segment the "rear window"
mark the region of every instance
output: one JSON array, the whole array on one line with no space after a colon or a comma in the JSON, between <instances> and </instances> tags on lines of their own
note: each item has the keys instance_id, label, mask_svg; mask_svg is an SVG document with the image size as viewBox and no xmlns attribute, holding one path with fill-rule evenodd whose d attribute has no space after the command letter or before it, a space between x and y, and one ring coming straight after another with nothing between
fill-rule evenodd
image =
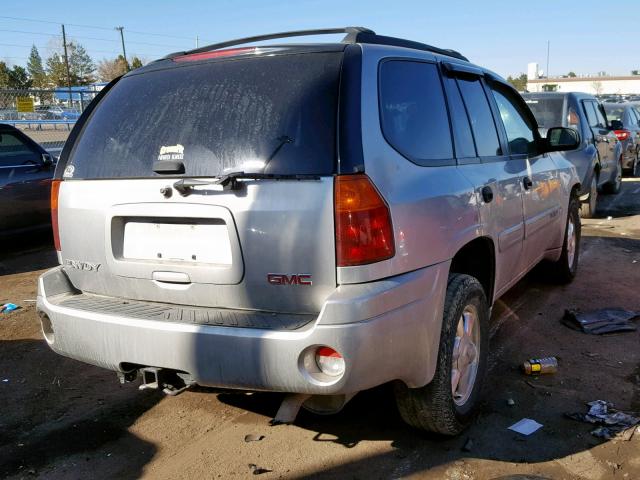
<instances>
[{"instance_id":1,"label":"rear window","mask_svg":"<svg viewBox=\"0 0 640 480\"><path fill-rule=\"evenodd\" d=\"M539 127L546 129L563 126L563 115L564 97L558 97L556 98L526 98L525 100L535 117Z\"/></svg>"},{"instance_id":2,"label":"rear window","mask_svg":"<svg viewBox=\"0 0 640 480\"><path fill-rule=\"evenodd\" d=\"M73 166L73 178L152 177L154 160L180 160L185 164L185 176L216 176L235 171L281 174L332 174L335 168L337 97L342 53L331 52L234 59L175 67L133 75L118 82L99 104L89 119L72 152L69 164Z\"/></svg>"},{"instance_id":3,"label":"rear window","mask_svg":"<svg viewBox=\"0 0 640 480\"><path fill-rule=\"evenodd\" d=\"M611 107L607 105L605 105L605 110L609 121L615 120L623 122L624 109L620 107Z\"/></svg>"}]
</instances>

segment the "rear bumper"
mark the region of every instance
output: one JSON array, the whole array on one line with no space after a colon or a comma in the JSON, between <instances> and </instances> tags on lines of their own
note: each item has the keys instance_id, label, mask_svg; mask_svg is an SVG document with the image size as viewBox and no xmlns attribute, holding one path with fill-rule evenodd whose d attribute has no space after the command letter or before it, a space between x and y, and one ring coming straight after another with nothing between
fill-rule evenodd
<instances>
[{"instance_id":1,"label":"rear bumper","mask_svg":"<svg viewBox=\"0 0 640 480\"><path fill-rule=\"evenodd\" d=\"M315 394L333 394L352 393L393 380L402 380L411 387L421 386L432 380L437 359L443 304L449 264L444 263L381 281L358 285L342 285L330 295L316 319L302 328L291 331L257 329L157 321L75 309L60 305L61 301L76 294L60 266L47 272L39 278L37 305L39 314L47 317L53 331L44 332L50 347L59 354L115 371L123 371L123 363L172 369L189 373L198 384L217 387ZM339 351L345 359L346 371L339 379L319 378L305 369L305 353L314 351L318 345L327 345Z\"/></svg>"}]
</instances>

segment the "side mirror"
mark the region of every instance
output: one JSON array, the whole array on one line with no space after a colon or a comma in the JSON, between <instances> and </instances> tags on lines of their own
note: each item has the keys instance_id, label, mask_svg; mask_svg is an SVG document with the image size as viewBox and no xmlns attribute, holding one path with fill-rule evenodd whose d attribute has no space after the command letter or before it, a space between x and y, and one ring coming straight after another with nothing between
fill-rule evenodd
<instances>
[{"instance_id":1,"label":"side mirror","mask_svg":"<svg viewBox=\"0 0 640 480\"><path fill-rule=\"evenodd\" d=\"M53 165L53 158L50 154L46 153L45 153L41 155L42 161L42 163L44 167L49 167Z\"/></svg>"},{"instance_id":2,"label":"side mirror","mask_svg":"<svg viewBox=\"0 0 640 480\"><path fill-rule=\"evenodd\" d=\"M553 151L565 151L577 149L580 144L580 136L578 132L572 128L558 127L554 127L547 130L546 143L546 150L550 152Z\"/></svg>"},{"instance_id":3,"label":"side mirror","mask_svg":"<svg viewBox=\"0 0 640 480\"><path fill-rule=\"evenodd\" d=\"M611 130L621 130L624 128L623 123L619 120L611 120L610 124L611 128Z\"/></svg>"}]
</instances>

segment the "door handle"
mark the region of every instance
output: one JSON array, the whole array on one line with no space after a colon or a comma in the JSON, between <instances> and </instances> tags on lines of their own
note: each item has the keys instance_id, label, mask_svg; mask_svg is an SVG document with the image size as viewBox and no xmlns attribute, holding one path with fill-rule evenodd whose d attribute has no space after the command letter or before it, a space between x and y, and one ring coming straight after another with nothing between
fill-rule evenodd
<instances>
[{"instance_id":1,"label":"door handle","mask_svg":"<svg viewBox=\"0 0 640 480\"><path fill-rule=\"evenodd\" d=\"M533 185L533 183L531 179L527 176L526 175L523 179L523 185L525 189L526 190L530 189Z\"/></svg>"},{"instance_id":2,"label":"door handle","mask_svg":"<svg viewBox=\"0 0 640 480\"><path fill-rule=\"evenodd\" d=\"M493 199L493 192L490 186L484 186L481 191L482 197L485 203L490 203Z\"/></svg>"}]
</instances>

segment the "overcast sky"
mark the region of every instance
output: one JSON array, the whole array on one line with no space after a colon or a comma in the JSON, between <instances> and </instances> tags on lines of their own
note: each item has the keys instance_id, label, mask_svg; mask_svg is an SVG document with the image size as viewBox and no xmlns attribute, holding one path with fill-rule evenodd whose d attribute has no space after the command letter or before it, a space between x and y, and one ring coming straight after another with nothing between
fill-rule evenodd
<instances>
[{"instance_id":1,"label":"overcast sky","mask_svg":"<svg viewBox=\"0 0 640 480\"><path fill-rule=\"evenodd\" d=\"M425 0L395 1L300 0L296 1L266 0L169 1L163 0L89 2L77 0L60 0L12 1L4 0L0 12L0 59L12 64L25 65L31 44L35 44L45 58L59 39L61 21L65 23L68 37L84 45L95 61L116 56L120 51L120 37L114 26L124 26L127 56L135 54L151 60L171 52L194 47L197 35L201 44L263 33L289 30L354 25L366 26L381 34L398 36L460 51L472 61L506 76L526 72L527 62L539 62L541 70L546 68L547 41L551 42L550 75L560 75L572 71L583 74L605 71L610 74L629 74L630 70L640 69L640 3L635 0L619 0L614 3L590 0L516 1L449 0L437 2ZM7 17L47 21L51 23L22 20Z\"/></svg>"}]
</instances>

